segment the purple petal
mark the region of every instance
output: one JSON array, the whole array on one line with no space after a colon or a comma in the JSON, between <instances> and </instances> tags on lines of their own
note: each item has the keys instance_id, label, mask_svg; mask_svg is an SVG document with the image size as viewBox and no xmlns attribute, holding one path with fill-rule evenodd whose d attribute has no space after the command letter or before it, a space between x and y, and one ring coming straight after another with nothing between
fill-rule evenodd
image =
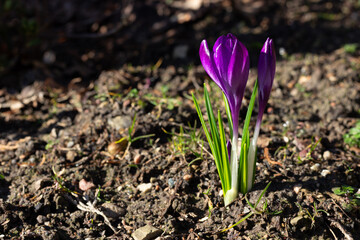
<instances>
[{"instance_id":1,"label":"purple petal","mask_svg":"<svg viewBox=\"0 0 360 240\"><path fill-rule=\"evenodd\" d=\"M276 56L275 51L272 40L269 37L264 44L260 54L258 68L258 73L259 95L259 107L261 108L265 108L265 106L269 98L275 74L276 64Z\"/></svg>"},{"instance_id":2,"label":"purple petal","mask_svg":"<svg viewBox=\"0 0 360 240\"><path fill-rule=\"evenodd\" d=\"M249 57L248 52L246 48L240 41L236 41L234 46L229 64L227 73L229 86L232 88L235 93L236 99L236 104L240 106L237 107L240 108L246 85L248 79L249 69Z\"/></svg>"},{"instance_id":3,"label":"purple petal","mask_svg":"<svg viewBox=\"0 0 360 240\"><path fill-rule=\"evenodd\" d=\"M220 76L224 82L225 83L229 82L228 81L227 77L227 73L229 62L231 57L232 51L233 50L228 47L228 44L225 39L225 41L224 42L217 44L216 50L215 48L214 51L214 57L215 65L216 65Z\"/></svg>"},{"instance_id":4,"label":"purple petal","mask_svg":"<svg viewBox=\"0 0 360 240\"><path fill-rule=\"evenodd\" d=\"M213 53L209 50L206 39L205 41L204 39L201 43L199 51L200 59L203 66L205 70L212 80L224 91L224 87L220 77L216 66L214 62L214 60Z\"/></svg>"}]
</instances>

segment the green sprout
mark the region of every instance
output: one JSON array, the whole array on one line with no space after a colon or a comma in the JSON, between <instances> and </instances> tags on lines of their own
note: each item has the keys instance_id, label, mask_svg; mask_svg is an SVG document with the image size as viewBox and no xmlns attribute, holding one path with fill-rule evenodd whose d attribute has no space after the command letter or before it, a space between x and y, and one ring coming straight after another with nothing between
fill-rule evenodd
<instances>
[{"instance_id":1,"label":"green sprout","mask_svg":"<svg viewBox=\"0 0 360 240\"><path fill-rule=\"evenodd\" d=\"M117 144L126 144L126 148L122 157L121 158L121 159L125 157L132 143L141 139L149 138L155 136L155 134L151 134L143 135L135 137L133 135L135 131L136 115L135 113L132 123L132 124L128 130L128 135L122 138L115 142Z\"/></svg>"},{"instance_id":2,"label":"green sprout","mask_svg":"<svg viewBox=\"0 0 360 240\"><path fill-rule=\"evenodd\" d=\"M170 150L173 155L180 155L184 157L185 157L186 154L192 154L196 157L187 165L189 166L193 164L195 162L199 160L203 160L203 149L204 149L203 145L203 141L201 138L202 134L200 130L198 130L196 126L196 121L193 128L190 124L188 125L190 126L187 128L191 130L184 132L184 128L181 124L180 128L179 133L171 133L165 130L166 129L162 129L165 133L172 136L171 142L171 146L172 146ZM201 146L200 151L200 152L196 150L199 145Z\"/></svg>"},{"instance_id":3,"label":"green sprout","mask_svg":"<svg viewBox=\"0 0 360 240\"><path fill-rule=\"evenodd\" d=\"M344 185L340 187L338 187L332 188L333 193L339 196L343 196L344 198L344 202L342 203L342 207L346 210L345 211L349 212L355 209L360 209L360 193L359 191L355 193L355 189L353 187Z\"/></svg>"},{"instance_id":4,"label":"green sprout","mask_svg":"<svg viewBox=\"0 0 360 240\"><path fill-rule=\"evenodd\" d=\"M322 212L326 213L326 215L328 215L330 214L326 211L322 209L317 209L316 203L314 201L313 206L313 208L314 210L312 214L308 209L304 209L306 210L306 214L308 215L311 220L311 227L312 229L315 225L315 221L317 216L318 217L321 211ZM301 210L300 211L304 212L304 211L299 203L296 203L297 207Z\"/></svg>"},{"instance_id":5,"label":"green sprout","mask_svg":"<svg viewBox=\"0 0 360 240\"><path fill-rule=\"evenodd\" d=\"M343 139L344 137L344 142L350 146L360 147L360 121L357 121L355 127L351 128L348 133L344 134Z\"/></svg>"}]
</instances>

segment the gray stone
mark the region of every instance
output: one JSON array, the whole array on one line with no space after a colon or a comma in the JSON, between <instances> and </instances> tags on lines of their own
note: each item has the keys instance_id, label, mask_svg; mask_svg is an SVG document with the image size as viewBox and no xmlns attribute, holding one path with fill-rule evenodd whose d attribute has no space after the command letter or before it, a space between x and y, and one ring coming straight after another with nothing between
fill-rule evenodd
<instances>
[{"instance_id":1,"label":"gray stone","mask_svg":"<svg viewBox=\"0 0 360 240\"><path fill-rule=\"evenodd\" d=\"M129 116L119 116L109 119L108 120L108 125L112 128L118 130L122 129L126 129L130 127L132 123L132 118Z\"/></svg>"},{"instance_id":2,"label":"gray stone","mask_svg":"<svg viewBox=\"0 0 360 240\"><path fill-rule=\"evenodd\" d=\"M122 208L112 203L107 202L103 204L102 205L102 210L105 215L110 218L116 219L120 217L125 215L126 211Z\"/></svg>"},{"instance_id":3,"label":"gray stone","mask_svg":"<svg viewBox=\"0 0 360 240\"><path fill-rule=\"evenodd\" d=\"M43 178L39 179L34 182L33 183L30 188L30 191L33 193L35 193L41 189L47 186L50 186L52 183L50 179L45 177L46 178Z\"/></svg>"},{"instance_id":4,"label":"gray stone","mask_svg":"<svg viewBox=\"0 0 360 240\"><path fill-rule=\"evenodd\" d=\"M154 239L160 235L162 234L162 230L159 229L149 225L147 225L138 229L131 235L134 239L135 240L149 240Z\"/></svg>"},{"instance_id":5,"label":"gray stone","mask_svg":"<svg viewBox=\"0 0 360 240\"><path fill-rule=\"evenodd\" d=\"M47 218L46 217L42 215L38 215L36 219L39 224L43 224L46 220L47 222Z\"/></svg>"}]
</instances>

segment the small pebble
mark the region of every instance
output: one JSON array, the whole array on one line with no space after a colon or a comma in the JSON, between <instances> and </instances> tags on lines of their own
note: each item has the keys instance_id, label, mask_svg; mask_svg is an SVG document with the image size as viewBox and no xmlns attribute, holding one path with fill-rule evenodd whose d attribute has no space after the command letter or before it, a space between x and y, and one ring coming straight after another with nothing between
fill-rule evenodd
<instances>
[{"instance_id":1,"label":"small pebble","mask_svg":"<svg viewBox=\"0 0 360 240\"><path fill-rule=\"evenodd\" d=\"M81 179L79 183L79 187L82 191L86 191L90 189L95 187L94 183L89 181L84 180L86 179Z\"/></svg>"},{"instance_id":2,"label":"small pebble","mask_svg":"<svg viewBox=\"0 0 360 240\"><path fill-rule=\"evenodd\" d=\"M66 148L72 148L74 146L74 142L73 141L69 141L66 146L68 147Z\"/></svg>"},{"instance_id":3,"label":"small pebble","mask_svg":"<svg viewBox=\"0 0 360 240\"><path fill-rule=\"evenodd\" d=\"M175 185L175 181L171 178L168 179L168 184L170 188L173 188Z\"/></svg>"},{"instance_id":4,"label":"small pebble","mask_svg":"<svg viewBox=\"0 0 360 240\"><path fill-rule=\"evenodd\" d=\"M325 169L323 170L322 170L321 174L324 178L325 177L332 172L328 171L330 170Z\"/></svg>"},{"instance_id":5,"label":"small pebble","mask_svg":"<svg viewBox=\"0 0 360 240\"><path fill-rule=\"evenodd\" d=\"M192 179L192 175L191 174L187 174L183 176L183 179L186 181L190 181Z\"/></svg>"},{"instance_id":6,"label":"small pebble","mask_svg":"<svg viewBox=\"0 0 360 240\"><path fill-rule=\"evenodd\" d=\"M325 151L323 154L324 161L325 160L329 160L331 158L331 154L330 151Z\"/></svg>"},{"instance_id":7,"label":"small pebble","mask_svg":"<svg viewBox=\"0 0 360 240\"><path fill-rule=\"evenodd\" d=\"M143 157L141 154L139 154L135 156L134 159L134 164L138 165L139 164L140 164Z\"/></svg>"},{"instance_id":8,"label":"small pebble","mask_svg":"<svg viewBox=\"0 0 360 240\"><path fill-rule=\"evenodd\" d=\"M42 215L38 215L36 219L39 224L43 224L46 220L47 222L47 218L46 217Z\"/></svg>"},{"instance_id":9,"label":"small pebble","mask_svg":"<svg viewBox=\"0 0 360 240\"><path fill-rule=\"evenodd\" d=\"M222 188L219 192L219 196L222 197L223 196L223 192Z\"/></svg>"},{"instance_id":10,"label":"small pebble","mask_svg":"<svg viewBox=\"0 0 360 240\"><path fill-rule=\"evenodd\" d=\"M66 154L66 159L71 162L75 160L73 159L75 159L77 155L75 151L68 151Z\"/></svg>"},{"instance_id":11,"label":"small pebble","mask_svg":"<svg viewBox=\"0 0 360 240\"><path fill-rule=\"evenodd\" d=\"M138 229L131 235L134 239L135 240L147 240L154 239L162 234L163 231L152 226L148 225L145 226Z\"/></svg>"},{"instance_id":12,"label":"small pebble","mask_svg":"<svg viewBox=\"0 0 360 240\"><path fill-rule=\"evenodd\" d=\"M243 212L243 214L246 214L250 212L250 209L249 208L245 206Z\"/></svg>"},{"instance_id":13,"label":"small pebble","mask_svg":"<svg viewBox=\"0 0 360 240\"><path fill-rule=\"evenodd\" d=\"M139 184L137 187L138 190L142 193L146 193L150 191L151 191L152 187L153 184L151 183L141 183L143 184Z\"/></svg>"},{"instance_id":14,"label":"small pebble","mask_svg":"<svg viewBox=\"0 0 360 240\"><path fill-rule=\"evenodd\" d=\"M296 187L295 185L293 189L296 194L300 194L299 193L302 187L301 185L296 185Z\"/></svg>"},{"instance_id":15,"label":"small pebble","mask_svg":"<svg viewBox=\"0 0 360 240\"><path fill-rule=\"evenodd\" d=\"M319 163L315 163L314 165L309 168L313 171L319 171L320 169L320 164Z\"/></svg>"},{"instance_id":16,"label":"small pebble","mask_svg":"<svg viewBox=\"0 0 360 240\"><path fill-rule=\"evenodd\" d=\"M29 162L32 163L34 163L36 159L34 158L36 157L32 156L29 158Z\"/></svg>"}]
</instances>

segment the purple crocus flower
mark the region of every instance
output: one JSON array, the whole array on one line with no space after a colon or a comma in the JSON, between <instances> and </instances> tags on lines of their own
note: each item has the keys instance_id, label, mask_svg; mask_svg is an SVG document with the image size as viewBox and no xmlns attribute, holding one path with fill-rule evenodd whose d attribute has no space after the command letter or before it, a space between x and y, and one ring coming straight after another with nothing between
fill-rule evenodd
<instances>
[{"instance_id":1,"label":"purple crocus flower","mask_svg":"<svg viewBox=\"0 0 360 240\"><path fill-rule=\"evenodd\" d=\"M258 92L259 110L257 119L256 128L254 134L254 139L257 139L259 132L262 119L265 109L265 107L269 99L269 95L270 95L274 79L276 66L276 56L274 47L272 39L267 38L260 53L258 67Z\"/></svg>"},{"instance_id":2,"label":"purple crocus flower","mask_svg":"<svg viewBox=\"0 0 360 240\"><path fill-rule=\"evenodd\" d=\"M252 188L253 181L253 177L254 169L256 161L256 148L257 140L259 135L262 118L265 110L266 105L269 99L270 94L274 79L276 66L276 58L275 51L272 39L267 38L260 53L258 67L258 93L259 109L253 138L251 140L248 152L248 168L247 172L249 173L247 181L247 192Z\"/></svg>"},{"instance_id":3,"label":"purple crocus flower","mask_svg":"<svg viewBox=\"0 0 360 240\"><path fill-rule=\"evenodd\" d=\"M238 131L238 125L239 113L249 73L249 56L246 48L234 35L230 34L220 36L215 43L212 51L208 48L207 41L203 40L200 46L199 55L200 53L200 59L205 70L212 79L220 88L224 93L229 103L233 120L234 130Z\"/></svg>"},{"instance_id":4,"label":"purple crocus flower","mask_svg":"<svg viewBox=\"0 0 360 240\"><path fill-rule=\"evenodd\" d=\"M233 129L231 149L231 154L229 150L230 159L231 183L231 189L227 191L224 200L226 206L238 196L238 172L239 168L238 147L238 129L239 113L249 73L249 56L246 47L233 35L229 33L218 38L213 47L212 51L209 50L206 40L203 40L200 46L199 55L200 53L200 59L205 70L212 79L220 88L226 96L231 112L231 116L233 124ZM227 146L229 149L230 145L228 142Z\"/></svg>"}]
</instances>

